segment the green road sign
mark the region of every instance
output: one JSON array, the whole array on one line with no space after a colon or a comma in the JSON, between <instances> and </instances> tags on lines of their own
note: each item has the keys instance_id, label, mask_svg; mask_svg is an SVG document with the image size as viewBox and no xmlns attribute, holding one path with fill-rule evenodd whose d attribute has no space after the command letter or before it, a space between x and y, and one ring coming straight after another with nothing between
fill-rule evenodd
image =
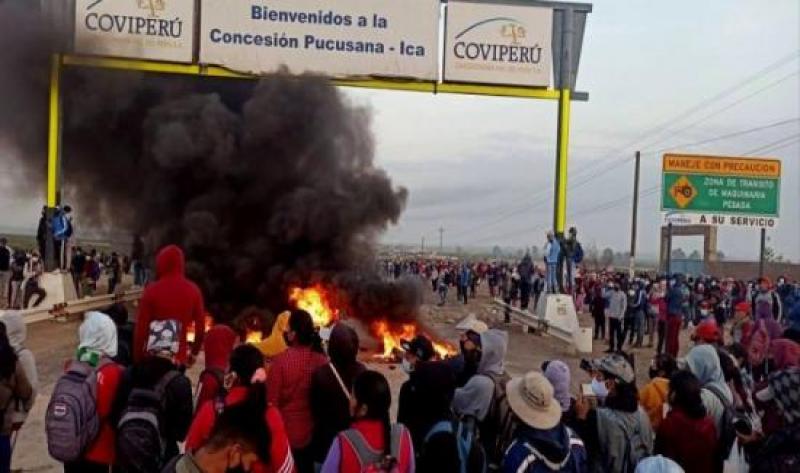
<instances>
[{"instance_id":1,"label":"green road sign","mask_svg":"<svg viewBox=\"0 0 800 473\"><path fill-rule=\"evenodd\" d=\"M662 178L662 210L673 212L702 213L772 217L779 217L780 187L780 162L775 160L718 157L668 154L664 156L664 164Z\"/></svg>"}]
</instances>

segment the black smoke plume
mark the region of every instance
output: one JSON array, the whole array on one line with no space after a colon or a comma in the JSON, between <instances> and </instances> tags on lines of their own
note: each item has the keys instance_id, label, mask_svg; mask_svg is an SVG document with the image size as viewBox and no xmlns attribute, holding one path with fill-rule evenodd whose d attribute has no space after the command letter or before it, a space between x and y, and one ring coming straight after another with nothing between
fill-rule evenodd
<instances>
[{"instance_id":1,"label":"black smoke plume","mask_svg":"<svg viewBox=\"0 0 800 473\"><path fill-rule=\"evenodd\" d=\"M368 320L379 316L402 322L415 316L420 302L420 289L412 283L387 283L379 280L374 255L377 236L400 216L408 194L405 189L395 187L384 171L374 166L374 146L368 110L353 105L324 78L276 74L254 82L160 76L67 67L64 77L63 163L64 201L71 203L82 226L142 235L150 255L167 243L177 243L187 252L187 273L201 285L212 315L229 319L252 304L275 311L286 308L289 286L327 283L343 291L350 314ZM53 43L43 27L31 18L25 18L26 29L12 28L24 14L0 5L0 66L4 71L0 85L0 140L16 148L16 161L8 165L24 170L24 187L42 190L45 166L48 62Z\"/></svg>"}]
</instances>

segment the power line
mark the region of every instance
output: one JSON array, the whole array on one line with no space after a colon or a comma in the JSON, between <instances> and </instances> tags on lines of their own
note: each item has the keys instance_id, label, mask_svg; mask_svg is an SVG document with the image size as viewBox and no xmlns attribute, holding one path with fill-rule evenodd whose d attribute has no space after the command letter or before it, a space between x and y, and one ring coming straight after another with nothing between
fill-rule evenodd
<instances>
[{"instance_id":1,"label":"power line","mask_svg":"<svg viewBox=\"0 0 800 473\"><path fill-rule=\"evenodd\" d=\"M678 145L674 145L669 148L666 148L655 151L656 154L671 149L686 148L703 145L709 143L731 138L741 136L759 131L775 128L790 123L800 122L800 117L795 117L795 118L783 120L766 125L761 126L739 131L717 136L699 141L690 143L686 143Z\"/></svg>"}]
</instances>

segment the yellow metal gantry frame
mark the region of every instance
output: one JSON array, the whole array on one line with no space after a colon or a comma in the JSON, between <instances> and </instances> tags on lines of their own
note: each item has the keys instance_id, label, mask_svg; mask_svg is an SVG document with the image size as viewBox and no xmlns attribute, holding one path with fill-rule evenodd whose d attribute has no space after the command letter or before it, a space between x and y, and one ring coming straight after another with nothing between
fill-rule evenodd
<instances>
[{"instance_id":1,"label":"yellow metal gantry frame","mask_svg":"<svg viewBox=\"0 0 800 473\"><path fill-rule=\"evenodd\" d=\"M566 220L566 209L570 96L570 89L559 89L461 83L439 83L435 81L420 81L367 78L363 79L331 79L332 83L337 86L420 92L436 94L440 93L555 100L559 101L558 126L558 140L556 192L554 211L554 231L563 234ZM60 138L61 125L60 94L61 70L63 66L87 67L155 73L238 79L258 79L260 76L238 73L222 67L197 64L185 64L140 60L88 56L55 54L52 58L50 88L49 115L47 201L48 207L53 208L60 204Z\"/></svg>"}]
</instances>

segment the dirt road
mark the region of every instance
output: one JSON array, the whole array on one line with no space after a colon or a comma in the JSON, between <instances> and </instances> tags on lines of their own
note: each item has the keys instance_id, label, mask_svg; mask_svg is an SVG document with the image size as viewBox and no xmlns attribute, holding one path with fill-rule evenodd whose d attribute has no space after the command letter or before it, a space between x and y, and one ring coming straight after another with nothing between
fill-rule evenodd
<instances>
[{"instance_id":1,"label":"dirt road","mask_svg":"<svg viewBox=\"0 0 800 473\"><path fill-rule=\"evenodd\" d=\"M40 387L36 402L27 422L19 434L12 464L14 471L33 472L51 472L60 471L60 465L49 457L44 434L44 412L55 382L60 374L66 360L72 356L76 348L78 321L64 322L43 322L29 326L27 346L35 352L40 379ZM588 381L578 368L580 358L561 342L552 337L524 333L520 326L504 326L500 312L492 307L490 299L484 293L466 305L451 301L442 308L432 303L432 299L422 307L422 320L443 338L456 342L455 322L472 312L492 326L509 330L509 349L506 361L507 370L514 376L533 369L539 369L543 361L555 358L563 359L571 368L573 375L573 387L576 393L580 383ZM392 385L396 394L407 376L394 365L378 363L370 365L385 374ZM648 363L652 355L652 349L636 350L638 380L646 380ZM606 347L604 343L595 343L594 356L599 356ZM199 373L202 360L189 375L195 381ZM581 325L591 325L588 316L581 315ZM682 346L687 345L683 339Z\"/></svg>"}]
</instances>

